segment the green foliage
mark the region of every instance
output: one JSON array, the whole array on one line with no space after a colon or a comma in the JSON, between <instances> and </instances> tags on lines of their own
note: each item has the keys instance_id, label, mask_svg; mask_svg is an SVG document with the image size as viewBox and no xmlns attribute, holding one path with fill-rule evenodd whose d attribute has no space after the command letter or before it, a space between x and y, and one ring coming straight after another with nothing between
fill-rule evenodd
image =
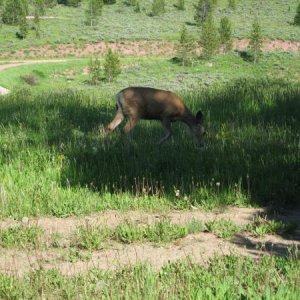
<instances>
[{"instance_id":1,"label":"green foliage","mask_svg":"<svg viewBox=\"0 0 300 300\"><path fill-rule=\"evenodd\" d=\"M197 264L188 259L166 264L159 271L149 265L130 265L117 270L104 271L94 268L86 272L81 272L76 276L62 275L58 270L37 270L18 278L12 275L0 274L0 299L7 299L79 299L131 299L135 300L142 299L266 299L298 299L299 293L299 270L300 264L299 260L291 260L287 258L278 257L274 255L262 257L258 259L230 255L222 257L214 257L204 264Z\"/></svg>"},{"instance_id":2,"label":"green foliage","mask_svg":"<svg viewBox=\"0 0 300 300\"><path fill-rule=\"evenodd\" d=\"M34 226L17 226L15 227L10 227L6 229L0 229L0 247L7 248L13 248L11 247L18 248L32 248L40 245L39 244L40 238L43 232L43 231L40 227Z\"/></svg>"},{"instance_id":3,"label":"green foliage","mask_svg":"<svg viewBox=\"0 0 300 300\"><path fill-rule=\"evenodd\" d=\"M185 0L177 0L177 4L175 5L178 10L185 10Z\"/></svg>"},{"instance_id":4,"label":"green foliage","mask_svg":"<svg viewBox=\"0 0 300 300\"><path fill-rule=\"evenodd\" d=\"M220 39L220 43L224 48L225 52L227 52L231 50L232 48L233 39L232 34L231 23L228 17L223 17L220 22L219 33Z\"/></svg>"},{"instance_id":5,"label":"green foliage","mask_svg":"<svg viewBox=\"0 0 300 300\"><path fill-rule=\"evenodd\" d=\"M151 14L153 16L157 16L162 14L165 13L165 0L153 0Z\"/></svg>"},{"instance_id":6,"label":"green foliage","mask_svg":"<svg viewBox=\"0 0 300 300\"><path fill-rule=\"evenodd\" d=\"M191 37L187 31L187 29L185 25L183 25L181 29L180 38L179 43L177 47L177 58L182 65L191 65L195 59L196 54L195 53L195 44Z\"/></svg>"},{"instance_id":7,"label":"green foliage","mask_svg":"<svg viewBox=\"0 0 300 300\"><path fill-rule=\"evenodd\" d=\"M128 6L136 6L138 2L138 0L127 0L123 2Z\"/></svg>"},{"instance_id":8,"label":"green foliage","mask_svg":"<svg viewBox=\"0 0 300 300\"><path fill-rule=\"evenodd\" d=\"M17 37L19 37L21 39L25 39L27 36L29 29L28 22L27 24L26 16L24 16L19 18L19 36L17 32Z\"/></svg>"},{"instance_id":9,"label":"green foliage","mask_svg":"<svg viewBox=\"0 0 300 300\"><path fill-rule=\"evenodd\" d=\"M255 218L254 222L251 224L247 225L245 229L249 231L256 237L262 237L268 234L276 234L282 232L291 232L295 230L296 228L295 224L291 223L287 224L285 224L281 221L274 220L270 220L265 217L260 217L260 216Z\"/></svg>"},{"instance_id":10,"label":"green foliage","mask_svg":"<svg viewBox=\"0 0 300 300\"><path fill-rule=\"evenodd\" d=\"M240 230L239 226L238 226L231 221L229 220L217 220L215 221L208 222L204 225L206 225L207 230L213 233L218 237L227 239L231 239L233 236L234 235L240 231Z\"/></svg>"},{"instance_id":11,"label":"green foliage","mask_svg":"<svg viewBox=\"0 0 300 300\"><path fill-rule=\"evenodd\" d=\"M45 6L51 8L53 8L56 4L57 6L57 0L44 0Z\"/></svg>"},{"instance_id":12,"label":"green foliage","mask_svg":"<svg viewBox=\"0 0 300 300\"><path fill-rule=\"evenodd\" d=\"M215 25L213 17L210 15L203 24L201 34L200 40L200 44L202 47L202 57L205 59L210 59L215 55L218 50L220 41L219 40L218 30L216 26Z\"/></svg>"},{"instance_id":13,"label":"green foliage","mask_svg":"<svg viewBox=\"0 0 300 300\"><path fill-rule=\"evenodd\" d=\"M5 3L2 13L2 17L3 23L8 24L19 24L23 22L27 14L28 16L28 4L27 0L6 0Z\"/></svg>"},{"instance_id":14,"label":"green foliage","mask_svg":"<svg viewBox=\"0 0 300 300\"><path fill-rule=\"evenodd\" d=\"M296 14L294 18L294 24L300 26L300 2L297 7Z\"/></svg>"},{"instance_id":15,"label":"green foliage","mask_svg":"<svg viewBox=\"0 0 300 300\"><path fill-rule=\"evenodd\" d=\"M45 0L34 0L31 2L34 7L35 14L38 14L40 16L45 14Z\"/></svg>"},{"instance_id":16,"label":"green foliage","mask_svg":"<svg viewBox=\"0 0 300 300\"><path fill-rule=\"evenodd\" d=\"M127 223L119 225L116 229L113 234L113 238L118 241L125 243L131 243L137 241L147 241L157 243L166 243L186 236L191 233L195 233L203 231L204 227L202 223L198 221L193 220L189 223L185 225L180 225L172 224L167 220L163 220L158 222L153 225L137 226L133 224Z\"/></svg>"},{"instance_id":17,"label":"green foliage","mask_svg":"<svg viewBox=\"0 0 300 300\"><path fill-rule=\"evenodd\" d=\"M208 18L209 16L212 12L213 8L213 4L212 0L198 0L198 3L194 5L195 12L194 17L194 19L197 25L199 26L203 24Z\"/></svg>"},{"instance_id":18,"label":"green foliage","mask_svg":"<svg viewBox=\"0 0 300 300\"><path fill-rule=\"evenodd\" d=\"M8 70L0 74L1 82L9 88L21 83L20 76L27 74L33 69L39 80L39 85L25 89L15 86L15 91L0 100L0 176L1 180L0 216L48 215L63 216L90 213L107 209L130 209L161 210L165 208L180 209L199 207L210 209L224 205L265 205L294 206L297 202L299 192L298 144L299 120L298 115L300 94L297 73L300 61L298 55L271 53L256 64L249 64L236 54L224 56L215 56L212 68L200 62L186 69L165 59L124 59L124 71L114 83L102 82L101 89L84 84L89 75L82 75L88 61L78 61L22 67ZM158 148L156 144L163 132L161 126L152 121L139 122L130 141L118 131L105 139L99 127L108 124L115 116L115 105L114 94L123 87L132 84L159 86L177 92L193 113L202 108L205 116L205 127L209 133L206 137L206 145L201 151L193 144L190 134L183 124L173 123L174 142ZM79 78L66 84L66 74L75 68ZM174 187L180 191L180 197L175 196ZM277 80L267 76L271 69L273 75ZM214 71L219 76L213 77Z\"/></svg>"},{"instance_id":19,"label":"green foliage","mask_svg":"<svg viewBox=\"0 0 300 300\"><path fill-rule=\"evenodd\" d=\"M63 5L69 6L78 7L82 1L83 0L58 0L58 2L57 0L58 4L65 4Z\"/></svg>"},{"instance_id":20,"label":"green foliage","mask_svg":"<svg viewBox=\"0 0 300 300\"><path fill-rule=\"evenodd\" d=\"M109 229L105 228L101 229L99 227L87 224L85 226L81 226L77 228L77 231L75 235L71 244L71 246L75 246L81 249L94 250L98 250L103 247L103 242L108 238L110 233Z\"/></svg>"},{"instance_id":21,"label":"green foliage","mask_svg":"<svg viewBox=\"0 0 300 300\"><path fill-rule=\"evenodd\" d=\"M115 4L116 2L116 0L103 0L103 3L106 4Z\"/></svg>"},{"instance_id":22,"label":"green foliage","mask_svg":"<svg viewBox=\"0 0 300 300\"><path fill-rule=\"evenodd\" d=\"M257 63L259 59L262 55L262 47L263 43L261 27L257 19L253 22L252 26L252 30L250 35L249 50L250 53L252 57L253 62L256 63Z\"/></svg>"},{"instance_id":23,"label":"green foliage","mask_svg":"<svg viewBox=\"0 0 300 300\"><path fill-rule=\"evenodd\" d=\"M94 60L92 56L90 59L89 65L90 83L94 85L98 84L101 81L102 77L102 69L100 60L99 60L97 56Z\"/></svg>"},{"instance_id":24,"label":"green foliage","mask_svg":"<svg viewBox=\"0 0 300 300\"><path fill-rule=\"evenodd\" d=\"M103 0L88 0L88 7L86 11L86 24L90 26L94 26L97 24L99 16L101 16L102 12L103 4Z\"/></svg>"},{"instance_id":25,"label":"green foliage","mask_svg":"<svg viewBox=\"0 0 300 300\"><path fill-rule=\"evenodd\" d=\"M232 9L233 10L237 9L236 8L236 0L228 0L228 8Z\"/></svg>"},{"instance_id":26,"label":"green foliage","mask_svg":"<svg viewBox=\"0 0 300 300\"><path fill-rule=\"evenodd\" d=\"M135 4L134 12L139 13L141 12L140 3L139 1L136 1L136 6Z\"/></svg>"},{"instance_id":27,"label":"green foliage","mask_svg":"<svg viewBox=\"0 0 300 300\"><path fill-rule=\"evenodd\" d=\"M121 67L119 58L117 54L112 52L111 48L109 48L105 56L104 69L104 71L105 77L108 82L112 82L121 72Z\"/></svg>"}]
</instances>

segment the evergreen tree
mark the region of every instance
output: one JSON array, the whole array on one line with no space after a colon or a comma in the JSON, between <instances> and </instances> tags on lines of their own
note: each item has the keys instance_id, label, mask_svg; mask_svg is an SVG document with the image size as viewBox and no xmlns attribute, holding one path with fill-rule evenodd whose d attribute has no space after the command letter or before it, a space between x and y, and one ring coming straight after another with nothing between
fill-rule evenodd
<instances>
[{"instance_id":1,"label":"evergreen tree","mask_svg":"<svg viewBox=\"0 0 300 300\"><path fill-rule=\"evenodd\" d=\"M153 0L152 6L152 10L151 15L153 16L157 16L161 14L165 13L165 1L163 0Z\"/></svg>"},{"instance_id":2,"label":"evergreen tree","mask_svg":"<svg viewBox=\"0 0 300 300\"><path fill-rule=\"evenodd\" d=\"M177 0L176 8L179 10L185 10L185 1L183 0Z\"/></svg>"},{"instance_id":3,"label":"evergreen tree","mask_svg":"<svg viewBox=\"0 0 300 300\"><path fill-rule=\"evenodd\" d=\"M219 32L220 38L220 43L224 48L225 52L230 51L232 48L232 32L231 25L230 21L228 17L223 17L220 22Z\"/></svg>"},{"instance_id":4,"label":"evergreen tree","mask_svg":"<svg viewBox=\"0 0 300 300\"><path fill-rule=\"evenodd\" d=\"M103 0L88 0L88 7L86 11L87 24L91 26L97 25L96 24L100 15L101 17L103 5Z\"/></svg>"},{"instance_id":5,"label":"evergreen tree","mask_svg":"<svg viewBox=\"0 0 300 300\"><path fill-rule=\"evenodd\" d=\"M202 29L201 35L200 44L202 47L202 57L205 59L209 59L217 52L219 45L219 40L218 31L215 25L212 15L209 15L209 16L203 24Z\"/></svg>"},{"instance_id":6,"label":"evergreen tree","mask_svg":"<svg viewBox=\"0 0 300 300\"><path fill-rule=\"evenodd\" d=\"M300 26L300 2L297 8L296 13L296 14L294 18L294 24Z\"/></svg>"},{"instance_id":7,"label":"evergreen tree","mask_svg":"<svg viewBox=\"0 0 300 300\"><path fill-rule=\"evenodd\" d=\"M234 0L228 0L228 8L232 9L233 10L237 9L236 8L236 1Z\"/></svg>"},{"instance_id":8,"label":"evergreen tree","mask_svg":"<svg viewBox=\"0 0 300 300\"><path fill-rule=\"evenodd\" d=\"M210 13L211 15L213 8L213 4L212 0L198 0L198 3L194 5L195 11L194 19L195 21L198 26L202 25L206 20Z\"/></svg>"},{"instance_id":9,"label":"evergreen tree","mask_svg":"<svg viewBox=\"0 0 300 300\"><path fill-rule=\"evenodd\" d=\"M106 4L115 4L116 2L116 0L103 0L103 3Z\"/></svg>"},{"instance_id":10,"label":"evergreen tree","mask_svg":"<svg viewBox=\"0 0 300 300\"><path fill-rule=\"evenodd\" d=\"M105 56L104 71L105 77L108 82L112 82L116 76L117 77L121 72L120 61L118 55L112 52L111 48L109 48L108 51Z\"/></svg>"},{"instance_id":11,"label":"evergreen tree","mask_svg":"<svg viewBox=\"0 0 300 300\"><path fill-rule=\"evenodd\" d=\"M28 25L26 18L26 15L24 15L19 17L19 35L17 32L17 37L19 37L21 39L25 39L27 36L29 28Z\"/></svg>"},{"instance_id":12,"label":"evergreen tree","mask_svg":"<svg viewBox=\"0 0 300 300\"><path fill-rule=\"evenodd\" d=\"M90 80L91 84L95 85L101 81L102 73L100 60L98 58L94 59L91 56L89 64L89 68Z\"/></svg>"},{"instance_id":13,"label":"evergreen tree","mask_svg":"<svg viewBox=\"0 0 300 300\"><path fill-rule=\"evenodd\" d=\"M254 63L256 63L258 61L262 54L262 44L263 44L261 28L259 23L258 20L255 20L252 25L252 30L250 36L250 44L249 42L250 53L252 57Z\"/></svg>"},{"instance_id":14,"label":"evergreen tree","mask_svg":"<svg viewBox=\"0 0 300 300\"><path fill-rule=\"evenodd\" d=\"M139 13L141 12L140 4L138 0L136 2L136 4L134 10L134 12Z\"/></svg>"},{"instance_id":15,"label":"evergreen tree","mask_svg":"<svg viewBox=\"0 0 300 300\"><path fill-rule=\"evenodd\" d=\"M4 4L4 6L2 14L2 19L3 23L8 24L20 24L21 19L24 15L28 15L28 4L27 0L6 0Z\"/></svg>"},{"instance_id":16,"label":"evergreen tree","mask_svg":"<svg viewBox=\"0 0 300 300\"><path fill-rule=\"evenodd\" d=\"M179 61L183 66L192 64L195 57L195 44L194 42L188 33L187 29L185 25L183 25L181 29L179 43L177 47L177 57Z\"/></svg>"}]
</instances>

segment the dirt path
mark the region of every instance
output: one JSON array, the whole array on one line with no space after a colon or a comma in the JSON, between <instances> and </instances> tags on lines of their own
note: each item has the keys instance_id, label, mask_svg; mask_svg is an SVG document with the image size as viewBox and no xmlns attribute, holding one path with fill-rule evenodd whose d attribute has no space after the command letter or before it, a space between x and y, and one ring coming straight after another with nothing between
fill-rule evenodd
<instances>
[{"instance_id":1,"label":"dirt path","mask_svg":"<svg viewBox=\"0 0 300 300\"><path fill-rule=\"evenodd\" d=\"M6 63L0 64L0 72L8 69L17 67L25 65L36 64L43 63L47 63L64 62L68 60L64 59L49 59L47 60L34 60L16 61L12 61L8 63ZM4 87L0 86L0 96L2 95L6 95L10 93L10 90Z\"/></svg>"},{"instance_id":2,"label":"dirt path","mask_svg":"<svg viewBox=\"0 0 300 300\"><path fill-rule=\"evenodd\" d=\"M28 218L24 217L21 221L7 219L0 222L1 229L19 225L25 226L32 225L37 225L44 229L43 241L49 246L44 246L37 249L29 249L21 250L0 248L0 270L6 274L21 275L31 270L39 268L49 269L56 268L66 275L72 275L86 271L94 267L105 270L113 270L129 264L132 265L137 263L148 262L158 269L167 263L176 261L188 257L195 263L204 264L215 255L245 255L258 258L264 255L287 255L292 248L300 247L300 211L285 211L277 212L276 217L286 222L293 222L298 226L292 235L267 235L262 238L256 238L248 232L242 232L236 235L230 240L219 238L210 232L203 232L192 234L164 245L159 244L143 243L122 244L112 240L108 241L103 245L103 249L91 252L80 250L80 257L74 258L70 252L70 238L78 226L88 224L108 227L112 229L121 223L128 222L141 226L148 224L152 224L166 218L173 224L185 224L194 219L203 223L218 220L230 220L241 227L251 223L255 217L263 214L271 219L275 217L265 209L239 208L229 208L222 212L206 212L198 210L190 211L174 211L166 213L149 213L138 211L123 212L119 211L107 211L87 216L63 218L50 217ZM63 237L61 244L54 249L51 245L51 237L54 233Z\"/></svg>"}]
</instances>

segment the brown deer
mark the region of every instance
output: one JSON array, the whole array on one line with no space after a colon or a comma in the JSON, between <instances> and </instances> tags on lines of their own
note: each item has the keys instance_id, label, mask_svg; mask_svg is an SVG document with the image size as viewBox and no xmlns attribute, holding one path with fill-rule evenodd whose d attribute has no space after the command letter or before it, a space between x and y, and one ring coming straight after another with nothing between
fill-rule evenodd
<instances>
[{"instance_id":1,"label":"brown deer","mask_svg":"<svg viewBox=\"0 0 300 300\"><path fill-rule=\"evenodd\" d=\"M158 142L161 144L167 140L172 136L171 123L177 121L185 122L190 128L193 135L201 146L203 146L203 136L205 131L202 125L203 123L203 115L201 111L198 112L195 117L184 104L180 97L173 93L168 91L145 87L129 87L120 91L116 96L117 114L111 123L107 125L106 130L110 132L114 130L123 120L124 118L128 118L128 122L124 128L124 133L129 133L135 126L140 119L149 120L160 120L167 134Z\"/></svg>"}]
</instances>

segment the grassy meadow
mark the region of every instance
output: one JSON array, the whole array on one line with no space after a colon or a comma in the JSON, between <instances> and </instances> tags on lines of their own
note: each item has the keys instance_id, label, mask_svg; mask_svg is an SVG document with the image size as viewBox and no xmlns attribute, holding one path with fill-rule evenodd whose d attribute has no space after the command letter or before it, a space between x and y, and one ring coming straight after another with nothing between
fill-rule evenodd
<instances>
[{"instance_id":1,"label":"grassy meadow","mask_svg":"<svg viewBox=\"0 0 300 300\"><path fill-rule=\"evenodd\" d=\"M47 19L41 20L41 38L37 39L33 30L25 40L18 40L15 35L18 30L18 26L1 25L0 50L10 52L35 46L63 44L74 44L79 46L86 43L91 43L99 41L134 40L144 39L151 40L178 40L181 26L185 23L195 39L199 40L200 30L195 24L194 17L195 10L193 5L197 1L185 0L185 11L180 11L174 5L178 0L166 1L166 13L160 16L154 17L149 16L151 10L152 0L140 0L141 13L134 12L134 7L126 6L125 1L119 0L113 5L105 5L97 26L91 27L85 25L86 18L85 13L87 2L83 1L80 8L75 8L58 5L51 9L46 9L46 16L57 17L57 19ZM236 10L228 9L228 0L218 0L218 6L215 12L215 17L217 24L223 16L228 16L233 24L234 38L249 38L252 22L256 17L260 20L264 36L270 39L278 39L300 41L300 28L293 25L298 0L261 1L251 0L236 1L237 5ZM33 8L29 14L33 15Z\"/></svg>"},{"instance_id":2,"label":"grassy meadow","mask_svg":"<svg viewBox=\"0 0 300 300\"><path fill-rule=\"evenodd\" d=\"M187 209L193 206L207 208L223 205L265 205L271 203L280 206L295 204L299 190L299 84L281 80L261 79L254 80L240 79L228 84L210 89L200 89L182 93L183 99L193 112L201 108L205 115L205 124L208 132L205 149L200 149L193 143L190 132L183 124L174 124L174 141L158 147L157 143L163 132L159 122L141 121L134 131L132 140L117 131L107 138L103 134L103 126L113 118L115 111L113 94L100 89L95 93L71 89L55 90L35 93L28 89L21 87L1 100L0 118L1 154L1 216L48 215L62 216L89 213L106 209L153 209L158 210L176 208Z\"/></svg>"},{"instance_id":3,"label":"grassy meadow","mask_svg":"<svg viewBox=\"0 0 300 300\"><path fill-rule=\"evenodd\" d=\"M150 265L138 265L115 271L105 272L95 269L86 274L82 274L72 277L64 276L55 270L38 270L19 280L11 276L0 275L0 297L4 299L37 299L44 298L67 299L142 299L189 299L264 299L268 300L275 299L297 299L299 295L299 279L298 274L299 262L278 257L264 257L260 262L256 262L252 259L245 257L227 256L222 259L218 258L212 259L207 266L201 267L192 263L188 260L168 265L159 271L155 270Z\"/></svg>"},{"instance_id":4,"label":"grassy meadow","mask_svg":"<svg viewBox=\"0 0 300 300\"><path fill-rule=\"evenodd\" d=\"M0 299L287 299L299 299L299 222L292 219L275 219L282 212L298 212L300 185L300 52L265 52L257 63L247 61L242 52L232 51L224 55L218 54L208 61L197 60L190 66L179 66L175 57L157 56L140 57L120 56L122 73L111 83L101 79L96 86L90 82L89 57L23 65L0 71L0 85L11 90L10 94L0 97ZM41 38L37 39L32 29L25 40L16 39L17 26L0 25L0 51L5 52L6 64L19 49L29 52L31 46L45 46L55 50L57 44L74 45L79 48L98 41L178 40L181 26L185 24L195 40L199 40L200 30L194 23L194 1L185 0L186 10L178 11L174 5L177 1L166 1L166 13L157 17L149 16L152 0L140 0L141 12L137 13L122 0L113 5L105 5L97 26L91 28L84 24L86 0L77 9L58 5L46 11L46 15L58 18L41 20ZM157 145L164 132L159 121L140 121L129 138L122 133L126 120L109 136L104 135L104 127L114 118L116 110L114 94L126 86L149 86L177 92L194 114L200 109L204 112L205 147L199 148L195 143L187 125L179 123L172 124L174 137L163 145ZM227 7L228 0L219 0L214 14L217 22L225 15L232 21L234 38L248 38L254 18L259 19L265 39L300 41L300 28L292 24L299 0L258 1L254 0L237 1L237 7L234 11ZM108 253L124 253L134 248L137 264L125 263L115 256L107 269L96 264ZM232 217L238 207L245 210L251 207L267 207L274 215L252 214L244 224ZM140 248L152 259L160 261L152 252L161 247L168 259L161 269L147 261L137 261ZM201 212L214 215L206 220L190 218L184 223L179 214ZM185 252L191 245L200 257L202 263L196 263ZM184 251L184 259L171 260L170 253ZM111 220L120 222L105 225L104 213L111 214ZM231 216L224 219L221 214L233 207ZM69 275L62 267L70 262ZM93 267L84 273L83 269L92 263ZM168 213L178 214L175 222ZM217 251L210 254L204 252L210 248ZM57 227L50 227L49 222L58 223ZM103 67L105 57L98 57ZM136 214L132 221L127 215ZM104 222L93 223L91 218Z\"/></svg>"}]
</instances>

